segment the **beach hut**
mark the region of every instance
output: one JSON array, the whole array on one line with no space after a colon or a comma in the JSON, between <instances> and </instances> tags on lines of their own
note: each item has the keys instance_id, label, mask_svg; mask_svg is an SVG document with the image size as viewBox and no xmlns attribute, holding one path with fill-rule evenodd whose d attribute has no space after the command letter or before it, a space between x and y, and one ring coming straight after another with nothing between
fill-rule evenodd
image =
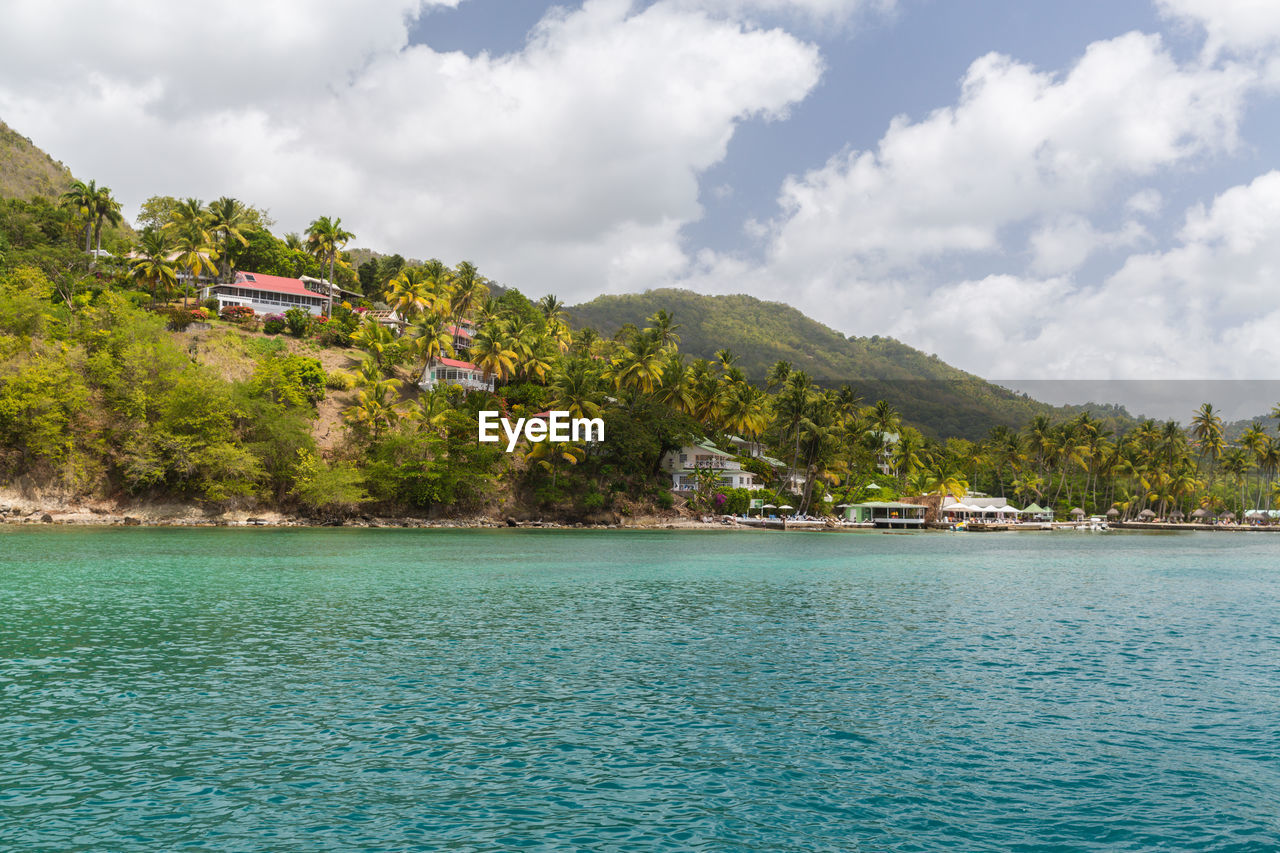
<instances>
[{"instance_id":1,"label":"beach hut","mask_svg":"<svg viewBox=\"0 0 1280 853\"><path fill-rule=\"evenodd\" d=\"M1108 510L1106 514L1107 518L1112 519L1118 518L1120 516L1120 512L1117 508L1113 507Z\"/></svg>"},{"instance_id":2,"label":"beach hut","mask_svg":"<svg viewBox=\"0 0 1280 853\"><path fill-rule=\"evenodd\" d=\"M1197 523L1206 523L1212 514L1210 511L1204 508L1199 508L1191 513L1191 518Z\"/></svg>"},{"instance_id":3,"label":"beach hut","mask_svg":"<svg viewBox=\"0 0 1280 853\"><path fill-rule=\"evenodd\" d=\"M1148 520L1154 518L1157 514L1152 510L1148 508L1142 510L1138 515L1138 519Z\"/></svg>"},{"instance_id":4,"label":"beach hut","mask_svg":"<svg viewBox=\"0 0 1280 853\"><path fill-rule=\"evenodd\" d=\"M1085 511L1081 507L1076 507L1071 509L1069 514L1074 518L1078 520L1086 515Z\"/></svg>"},{"instance_id":5,"label":"beach hut","mask_svg":"<svg viewBox=\"0 0 1280 853\"><path fill-rule=\"evenodd\" d=\"M1225 521L1234 521L1236 517L1234 513L1230 511L1227 511L1220 516L1221 519Z\"/></svg>"},{"instance_id":6,"label":"beach hut","mask_svg":"<svg viewBox=\"0 0 1280 853\"><path fill-rule=\"evenodd\" d=\"M1051 511L1034 502L1022 510L1022 513L1034 521L1049 522L1053 520Z\"/></svg>"},{"instance_id":7,"label":"beach hut","mask_svg":"<svg viewBox=\"0 0 1280 853\"><path fill-rule=\"evenodd\" d=\"M1169 514L1169 518L1171 521L1180 522L1185 518L1185 514L1178 508L1176 508Z\"/></svg>"}]
</instances>

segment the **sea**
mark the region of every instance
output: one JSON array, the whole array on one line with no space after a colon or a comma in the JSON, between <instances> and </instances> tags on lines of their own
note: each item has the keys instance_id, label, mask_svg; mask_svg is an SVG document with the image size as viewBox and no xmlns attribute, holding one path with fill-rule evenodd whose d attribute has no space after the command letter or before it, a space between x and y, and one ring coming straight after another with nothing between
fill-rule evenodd
<instances>
[{"instance_id":1,"label":"sea","mask_svg":"<svg viewBox=\"0 0 1280 853\"><path fill-rule=\"evenodd\" d=\"M1212 533L851 533L739 531L40 528L0 527L0 850L11 851L638 851L1280 851L1280 536Z\"/></svg>"}]
</instances>

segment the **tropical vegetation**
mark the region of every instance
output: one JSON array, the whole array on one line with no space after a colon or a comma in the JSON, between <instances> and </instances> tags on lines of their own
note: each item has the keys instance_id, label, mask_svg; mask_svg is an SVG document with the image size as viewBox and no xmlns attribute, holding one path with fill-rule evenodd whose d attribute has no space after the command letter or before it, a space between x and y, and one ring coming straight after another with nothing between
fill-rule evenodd
<instances>
[{"instance_id":1,"label":"tropical vegetation","mask_svg":"<svg viewBox=\"0 0 1280 853\"><path fill-rule=\"evenodd\" d=\"M960 373L950 393L978 400L1001 416L981 434L912 415L941 405L918 386L905 398L881 393L887 379L845 384L796 341L737 350L738 326L760 321L749 340L758 341L799 320L742 301L745 316L725 320L723 301L709 309L725 334L717 346L708 317L682 308L707 304L675 291L645 294L648 313L623 322L587 322L606 302L570 309L551 294L535 302L486 278L474 264L373 255L357 264L340 217L317 216L304 236L272 234L269 215L236 199L154 198L144 204L136 232L116 228L120 208L107 188L77 181L58 199L0 200L0 482L130 499L163 496L219 507L268 506L319 515L382 512L451 515L499 511L595 520L686 505L693 511L741 512L760 498L815 515L870 498L988 493L1056 509L1138 516L1212 516L1280 505L1280 409L1237 432L1207 403L1185 425L1047 407L1015 395L1002 395ZM261 318L242 308L190 307L200 285L229 280L237 268L276 275L325 277L361 297L330 301L322 318L297 309ZM477 413L484 409L527 418L550 408L604 421L604 442L538 442L511 455L477 440ZM663 458L690 443L712 444L736 456L765 490L727 489L711 471L698 472L691 492L673 496ZM493 392L419 383L429 363L464 358L495 383ZM899 358L896 369L910 372L915 361L884 340L842 343ZM790 347L799 355L761 363L761 353Z\"/></svg>"}]
</instances>

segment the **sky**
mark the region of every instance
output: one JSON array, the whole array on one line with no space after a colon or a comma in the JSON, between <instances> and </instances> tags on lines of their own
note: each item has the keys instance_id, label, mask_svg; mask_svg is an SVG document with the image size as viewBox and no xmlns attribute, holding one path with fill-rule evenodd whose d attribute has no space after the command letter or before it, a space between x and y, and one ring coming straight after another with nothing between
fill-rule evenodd
<instances>
[{"instance_id":1,"label":"sky","mask_svg":"<svg viewBox=\"0 0 1280 853\"><path fill-rule=\"evenodd\" d=\"M558 5L488 0L226 0L212 16L198 6L122 0L82 4L8 0L0 41L0 117L75 172L112 187L129 216L148 195L236 197L270 212L278 232L299 231L319 215L339 216L361 246L412 257L474 262L485 275L535 298L550 292L572 304L598 295L673 286L709 293L744 293L787 303L848 335L890 335L961 368L1061 403L1092 388L1160 417L1190 414L1172 383L1140 405L1133 381L1276 379L1274 338L1280 327L1280 38L1280 4L1266 0L1123 0L1029 3L1024 0L596 0ZM1253 415L1277 402L1248 394L1228 414Z\"/></svg>"}]
</instances>

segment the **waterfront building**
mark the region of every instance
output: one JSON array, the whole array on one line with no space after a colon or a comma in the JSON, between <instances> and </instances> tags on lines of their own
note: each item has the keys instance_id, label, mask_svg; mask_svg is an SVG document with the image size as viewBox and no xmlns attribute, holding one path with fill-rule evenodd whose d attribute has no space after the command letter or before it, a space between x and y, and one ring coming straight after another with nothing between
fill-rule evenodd
<instances>
[{"instance_id":1,"label":"waterfront building","mask_svg":"<svg viewBox=\"0 0 1280 853\"><path fill-rule=\"evenodd\" d=\"M732 455L708 443L703 442L684 446L663 456L660 467L672 477L672 490L678 492L693 491L696 487L697 470L710 470L717 474L719 482L725 487L758 490L764 487L757 483L752 472L744 470L741 464Z\"/></svg>"},{"instance_id":2,"label":"waterfront building","mask_svg":"<svg viewBox=\"0 0 1280 853\"><path fill-rule=\"evenodd\" d=\"M872 501L851 505L845 507L845 518L856 523L871 523L878 527L901 529L921 529L925 523L926 506L896 501Z\"/></svg>"}]
</instances>

